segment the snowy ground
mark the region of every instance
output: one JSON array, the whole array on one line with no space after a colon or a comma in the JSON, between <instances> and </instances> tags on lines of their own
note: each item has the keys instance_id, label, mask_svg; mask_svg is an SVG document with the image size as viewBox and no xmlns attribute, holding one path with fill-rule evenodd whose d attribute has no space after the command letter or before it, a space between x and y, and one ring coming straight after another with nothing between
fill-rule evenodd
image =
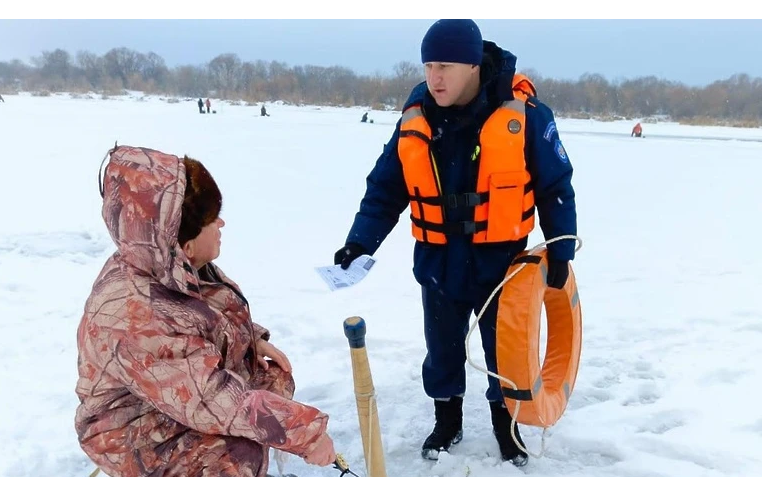
<instances>
[{"instance_id":1,"label":"snowy ground","mask_svg":"<svg viewBox=\"0 0 762 477\"><path fill-rule=\"evenodd\" d=\"M216 115L198 115L195 102L168 103L157 98L71 99L66 95L38 98L17 94L0 103L0 129L3 138L0 249L0 476L85 477L94 468L79 448L73 426L76 373L76 328L93 280L114 247L101 220L97 173L103 155L117 141L197 157L208 166L223 190L223 252L217 263L243 287L258 322L271 329L274 343L287 352L295 368L297 398L330 413L330 434L355 471L364 475L349 356L341 322L356 314L368 321L368 349L377 395L389 477L493 477L513 475L647 477L762 476L762 411L752 387L762 379L756 360L762 341L762 256L757 245L761 207L758 184L762 169L762 143L699 139L709 137L762 138L762 131L644 124L646 139L630 139L631 124L559 120L559 131L574 165L580 233L584 245L574 263L583 307L584 341L577 385L564 417L549 431L546 455L520 470L499 461L484 397L486 378L469 367L464 441L436 464L419 458L419 446L432 425L433 409L420 384L420 365L424 355L419 289L411 274L413 244L406 215L376 255L378 262L366 280L353 288L330 293L313 268L332 263L333 252L342 245L365 187L365 179L400 114L371 112L375 124L360 124L362 110L268 105L269 118L259 118L259 108L213 103ZM303 477L337 475L336 471L309 466L292 457L287 470ZM521 428L532 450L539 450L540 429ZM477 335L471 344L474 357L480 355ZM535 232L532 244L543 239Z\"/></svg>"}]
</instances>

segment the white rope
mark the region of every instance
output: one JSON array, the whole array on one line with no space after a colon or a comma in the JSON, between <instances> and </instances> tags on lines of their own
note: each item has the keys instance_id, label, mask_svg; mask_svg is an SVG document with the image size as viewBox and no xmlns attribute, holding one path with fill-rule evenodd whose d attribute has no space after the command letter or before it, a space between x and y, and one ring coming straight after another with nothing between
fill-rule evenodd
<instances>
[{"instance_id":1,"label":"white rope","mask_svg":"<svg viewBox=\"0 0 762 477\"><path fill-rule=\"evenodd\" d=\"M469 364L476 369L507 384L514 390L518 390L517 386L514 382L507 378L483 368L471 360L469 343L471 336L483 314L494 297L501 288L527 265L527 263L521 263L517 269L503 279L499 285L494 289L483 306L470 328L466 337L466 357ZM547 429L544 427L541 438L541 449L539 454L535 454L531 452L520 443L516 437L515 432L517 419L520 409L521 401L516 401L516 406L515 411L511 413L511 421L510 428L511 436L514 442L520 450L533 457L538 458L542 457L545 450L545 441ZM582 241L577 235L563 235L543 242L532 248L527 254L532 255L549 244L562 240L574 240L578 242L575 251L578 251L582 246Z\"/></svg>"},{"instance_id":2,"label":"white rope","mask_svg":"<svg viewBox=\"0 0 762 477\"><path fill-rule=\"evenodd\" d=\"M368 422L367 426L368 432L368 451L366 461L366 475L370 475L371 470L372 452L373 446L372 448L373 423L372 414L373 406L376 402L376 395L374 388L371 393L355 393L356 398L368 398Z\"/></svg>"}]
</instances>

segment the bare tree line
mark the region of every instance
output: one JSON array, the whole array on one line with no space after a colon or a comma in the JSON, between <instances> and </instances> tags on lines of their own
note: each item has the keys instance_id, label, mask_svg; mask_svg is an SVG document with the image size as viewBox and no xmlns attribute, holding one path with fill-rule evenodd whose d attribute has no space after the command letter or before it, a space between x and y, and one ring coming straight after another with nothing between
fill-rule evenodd
<instances>
[{"instance_id":1,"label":"bare tree line","mask_svg":"<svg viewBox=\"0 0 762 477\"><path fill-rule=\"evenodd\" d=\"M221 54L204 65L188 65L169 68L162 57L153 52L143 53L122 47L112 49L102 56L83 50L73 56L65 50L44 51L29 64L17 59L0 63L0 92L28 91L121 93L126 90L185 97L207 97L254 102L280 100L290 103L401 109L411 88L423 79L423 67L410 62L398 62L390 75L359 75L343 66L292 66L276 61L243 61L234 53ZM524 71L537 85L538 96L560 116L600 118L650 118L660 116L687 123L757 126L762 124L762 79L739 74L703 87L693 87L651 76L612 82L597 74L585 74L577 80L560 80L542 77L537 71Z\"/></svg>"}]
</instances>

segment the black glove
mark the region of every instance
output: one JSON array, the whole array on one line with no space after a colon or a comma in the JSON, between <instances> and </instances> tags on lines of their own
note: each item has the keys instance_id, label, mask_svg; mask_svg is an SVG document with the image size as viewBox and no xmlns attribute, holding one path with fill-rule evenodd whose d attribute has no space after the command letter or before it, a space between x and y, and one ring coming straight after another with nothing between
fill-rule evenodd
<instances>
[{"instance_id":1,"label":"black glove","mask_svg":"<svg viewBox=\"0 0 762 477\"><path fill-rule=\"evenodd\" d=\"M569 271L568 261L564 260L559 260L549 259L548 262L547 281L547 285L553 288L562 289L568 279Z\"/></svg>"},{"instance_id":2,"label":"black glove","mask_svg":"<svg viewBox=\"0 0 762 477\"><path fill-rule=\"evenodd\" d=\"M342 269L347 269L354 260L367 252L363 246L355 243L348 243L334 254L334 264L340 264Z\"/></svg>"}]
</instances>

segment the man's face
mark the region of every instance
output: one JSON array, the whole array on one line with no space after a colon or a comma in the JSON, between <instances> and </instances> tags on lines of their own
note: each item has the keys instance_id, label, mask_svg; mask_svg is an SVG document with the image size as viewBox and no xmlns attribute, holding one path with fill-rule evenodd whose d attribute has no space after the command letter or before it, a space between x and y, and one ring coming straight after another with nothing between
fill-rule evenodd
<instances>
[{"instance_id":1,"label":"man's face","mask_svg":"<svg viewBox=\"0 0 762 477\"><path fill-rule=\"evenodd\" d=\"M472 65L458 63L430 62L424 64L426 82L429 91L439 106L444 107L448 107L454 105L466 105L473 97L467 97L470 91L469 86L474 81L478 81L479 69Z\"/></svg>"}]
</instances>

